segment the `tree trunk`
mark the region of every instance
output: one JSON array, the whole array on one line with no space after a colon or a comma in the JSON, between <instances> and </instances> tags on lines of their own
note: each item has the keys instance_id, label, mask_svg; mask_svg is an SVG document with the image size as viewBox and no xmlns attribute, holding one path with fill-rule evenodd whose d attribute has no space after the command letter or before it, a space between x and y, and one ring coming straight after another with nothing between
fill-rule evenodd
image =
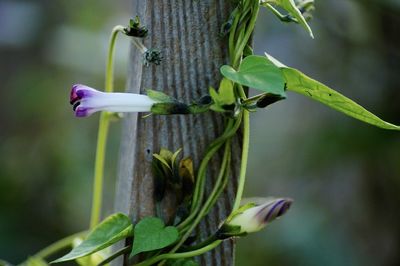
<instances>
[{"instance_id":1,"label":"tree trunk","mask_svg":"<svg viewBox=\"0 0 400 266\"><path fill-rule=\"evenodd\" d=\"M142 93L148 88L163 92L187 103L206 95L210 86L217 88L221 78L219 67L228 62L226 39L219 35L221 26L229 17L232 8L229 0L164 0L142 1L136 0L135 5L135 13L149 29L149 36L144 39L144 45L149 48L157 48L161 50L164 58L160 65L143 66L142 57L138 50L132 45L127 87L129 92ZM143 119L141 114L132 114L125 117L123 123L115 209L130 215L135 223L144 216L155 215L155 204L153 196L153 178L151 168L152 154L159 152L162 147L175 151L181 147L183 156L191 156L196 170L209 143L223 132L223 121L222 116L208 113L196 115L152 116ZM230 212L236 190L237 169L234 165L239 165L240 147L238 136L233 143L233 155L231 180L217 204L197 229L202 238L214 233L220 223ZM216 249L198 258L200 265L234 265L234 242L227 239ZM212 162L207 173L207 186L206 193L209 193L218 172L222 153L218 153ZM171 213L176 206L172 203L163 205L164 213Z\"/></svg>"}]
</instances>

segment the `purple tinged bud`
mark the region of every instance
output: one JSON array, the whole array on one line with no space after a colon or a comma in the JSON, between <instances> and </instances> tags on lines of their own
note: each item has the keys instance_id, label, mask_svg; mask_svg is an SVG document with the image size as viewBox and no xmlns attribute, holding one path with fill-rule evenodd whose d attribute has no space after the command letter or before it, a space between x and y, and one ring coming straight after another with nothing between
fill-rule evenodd
<instances>
[{"instance_id":1,"label":"purple tinged bud","mask_svg":"<svg viewBox=\"0 0 400 266\"><path fill-rule=\"evenodd\" d=\"M287 198L274 198L270 199L264 199L263 204L251 203L245 205L240 208L227 219L221 227L218 233L223 236L239 236L244 234L256 232L261 230L268 224L274 220L278 218L287 212L291 205L294 200ZM224 231L228 231L233 230L232 232L221 232Z\"/></svg>"},{"instance_id":2,"label":"purple tinged bud","mask_svg":"<svg viewBox=\"0 0 400 266\"><path fill-rule=\"evenodd\" d=\"M102 92L81 84L77 84L72 87L70 94L70 102L77 117L86 117L98 111L121 112L150 112L152 105L158 102L151 99L146 95L127 93L108 93Z\"/></svg>"},{"instance_id":3,"label":"purple tinged bud","mask_svg":"<svg viewBox=\"0 0 400 266\"><path fill-rule=\"evenodd\" d=\"M268 223L279 217L285 213L290 207L292 200L288 199L281 199L270 203L266 205L261 209L259 211L258 215L261 216L266 215L264 218L264 223Z\"/></svg>"}]
</instances>

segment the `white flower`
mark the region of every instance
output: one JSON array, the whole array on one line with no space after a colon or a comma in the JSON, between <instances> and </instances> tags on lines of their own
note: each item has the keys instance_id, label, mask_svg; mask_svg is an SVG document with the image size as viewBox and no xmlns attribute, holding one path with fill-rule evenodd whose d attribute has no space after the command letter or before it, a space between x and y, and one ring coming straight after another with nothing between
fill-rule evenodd
<instances>
[{"instance_id":1,"label":"white flower","mask_svg":"<svg viewBox=\"0 0 400 266\"><path fill-rule=\"evenodd\" d=\"M73 105L73 109L77 117L86 117L98 111L121 112L149 112L156 102L146 95L127 93L108 93L102 92L81 84L77 84L72 87L70 95L70 104Z\"/></svg>"}]
</instances>

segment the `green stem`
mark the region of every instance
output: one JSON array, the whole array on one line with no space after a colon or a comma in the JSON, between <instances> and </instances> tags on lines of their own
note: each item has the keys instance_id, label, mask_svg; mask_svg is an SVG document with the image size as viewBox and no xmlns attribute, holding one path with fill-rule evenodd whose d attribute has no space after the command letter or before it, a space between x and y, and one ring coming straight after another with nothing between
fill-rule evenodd
<instances>
[{"instance_id":1,"label":"green stem","mask_svg":"<svg viewBox=\"0 0 400 266\"><path fill-rule=\"evenodd\" d=\"M140 52L142 54L144 54L148 49L144 46L142 42L137 39L138 38L133 37L132 40L133 43Z\"/></svg>"},{"instance_id":2,"label":"green stem","mask_svg":"<svg viewBox=\"0 0 400 266\"><path fill-rule=\"evenodd\" d=\"M184 251L184 252L197 250L206 246L219 239L214 235L212 235L200 243L197 244L193 246L183 247L178 250L180 251Z\"/></svg>"},{"instance_id":3,"label":"green stem","mask_svg":"<svg viewBox=\"0 0 400 266\"><path fill-rule=\"evenodd\" d=\"M100 221L101 216L102 198L103 185L104 173L104 164L106 151L106 147L109 125L109 113L102 112L100 116L97 143L94 172L93 192L92 205L90 224L90 228L94 228ZM105 88L105 92L113 92L113 67L115 44L116 39L118 32L123 32L124 26L117 26L113 28L110 39L109 48L106 67Z\"/></svg>"},{"instance_id":4,"label":"green stem","mask_svg":"<svg viewBox=\"0 0 400 266\"><path fill-rule=\"evenodd\" d=\"M131 245L124 247L120 249L101 262L96 266L101 266L105 265L113 260L118 257L122 255L130 252L132 247Z\"/></svg>"},{"instance_id":5,"label":"green stem","mask_svg":"<svg viewBox=\"0 0 400 266\"><path fill-rule=\"evenodd\" d=\"M191 223L189 228L188 228L183 236L180 240L168 254L172 254L178 250L181 247L191 234L195 228L200 222L203 217L205 217L211 208L215 203L220 194L223 190L227 183L226 180L229 174L231 157L231 139L227 139L225 143L224 157L223 158L219 174L214 186L214 187L207 200L204 204L200 211L193 222ZM202 244L202 246L210 244L209 242L216 240L209 238L207 242ZM158 265L163 265L165 261L163 261ZM192 250L195 247L191 247Z\"/></svg>"},{"instance_id":6,"label":"green stem","mask_svg":"<svg viewBox=\"0 0 400 266\"><path fill-rule=\"evenodd\" d=\"M209 162L215 154L227 139L234 135L240 126L242 117L242 115L238 115L240 116L234 121L232 120L228 120L226 128L222 136L221 136L211 143L207 150L206 154L203 159L200 165L197 176L191 211L190 215L180 224L178 225L178 229L182 229L181 230L191 223L196 216L197 212L199 211L201 206L201 202L203 198L204 191L206 170Z\"/></svg>"},{"instance_id":7,"label":"green stem","mask_svg":"<svg viewBox=\"0 0 400 266\"><path fill-rule=\"evenodd\" d=\"M233 212L239 208L243 193L245 183L247 167L248 159L249 146L250 132L250 119L248 110L243 110L243 139L242 154L240 170L237 192L233 206ZM244 47L248 42L254 29L259 9L259 4L258 0L251 0L254 1L253 9L251 13L251 18L248 24L248 26L240 29L241 31L245 30L245 33L234 50L233 66L236 67L239 65L240 59L242 56ZM238 85L238 89L241 99L246 101L247 97L242 86Z\"/></svg>"},{"instance_id":8,"label":"green stem","mask_svg":"<svg viewBox=\"0 0 400 266\"><path fill-rule=\"evenodd\" d=\"M206 153L200 164L196 180L195 188L194 190L191 209L191 214L195 215L197 212L201 196L200 197L203 177L207 168L208 163L214 155L222 145L226 135L229 133L229 129L231 128L232 122L233 121L229 120L225 129L224 133L210 144L206 151ZM184 224L179 226L183 226L188 223L189 223L191 219L188 219L189 217L184 221L181 223Z\"/></svg>"},{"instance_id":9,"label":"green stem","mask_svg":"<svg viewBox=\"0 0 400 266\"><path fill-rule=\"evenodd\" d=\"M108 113L102 112L100 116L98 132L97 143L96 155L95 162L94 181L93 186L93 194L91 215L90 226L91 229L95 227L100 221L102 202L102 196L104 173L104 165L106 149L106 145L108 133L109 126Z\"/></svg>"},{"instance_id":10,"label":"green stem","mask_svg":"<svg viewBox=\"0 0 400 266\"><path fill-rule=\"evenodd\" d=\"M33 257L36 257L44 259L49 256L55 253L68 247L72 246L74 238L83 237L87 234L87 231L83 231L64 238L55 242L47 247L43 249L34 255Z\"/></svg>"},{"instance_id":11,"label":"green stem","mask_svg":"<svg viewBox=\"0 0 400 266\"><path fill-rule=\"evenodd\" d=\"M243 140L242 153L241 166L240 170L239 181L236 196L233 207L233 211L237 210L239 208L241 200L243 193L246 176L247 165L248 161L249 146L250 136L250 120L249 113L246 109L243 112Z\"/></svg>"},{"instance_id":12,"label":"green stem","mask_svg":"<svg viewBox=\"0 0 400 266\"><path fill-rule=\"evenodd\" d=\"M106 69L105 86L105 92L111 92L113 91L114 73L114 69L113 64L114 60L115 48L116 39L119 32L123 33L124 31L124 26L118 25L117 24L112 30L109 43L109 47L107 61Z\"/></svg>"},{"instance_id":13,"label":"green stem","mask_svg":"<svg viewBox=\"0 0 400 266\"><path fill-rule=\"evenodd\" d=\"M228 159L227 165L228 165L223 178L222 183L219 188L216 194L217 195L219 196L213 198L208 207L205 211L206 215L208 213L217 201L220 194L222 193L226 186L228 182L229 178L230 171L231 159L231 155Z\"/></svg>"},{"instance_id":14,"label":"green stem","mask_svg":"<svg viewBox=\"0 0 400 266\"><path fill-rule=\"evenodd\" d=\"M198 171L198 185L196 184L195 190L193 196L192 212L196 212L197 209L201 202L203 197L202 195L204 179L205 179L206 171L209 162L215 154L223 144L224 143L218 143L212 147L207 153L203 159Z\"/></svg>"},{"instance_id":15,"label":"green stem","mask_svg":"<svg viewBox=\"0 0 400 266\"><path fill-rule=\"evenodd\" d=\"M251 13L251 18L249 23L247 27L244 28L245 32L243 38L239 41L239 45L236 46L233 59L232 62L232 66L235 67L239 64L244 49L249 40L254 29L258 14L259 8L259 4L258 0L252 0L250 1L254 1L253 9Z\"/></svg>"},{"instance_id":16,"label":"green stem","mask_svg":"<svg viewBox=\"0 0 400 266\"><path fill-rule=\"evenodd\" d=\"M235 14L234 20L231 27L229 37L229 46L228 44L229 50L229 54L232 61L233 58L235 43L235 34L237 26L239 21L240 15L238 8L236 8L233 12L233 14Z\"/></svg>"},{"instance_id":17,"label":"green stem","mask_svg":"<svg viewBox=\"0 0 400 266\"><path fill-rule=\"evenodd\" d=\"M246 98L245 100L242 100L242 104L245 105L249 103L251 103L255 102L259 100L263 97L267 95L267 93L263 93L261 94L255 95L251 97Z\"/></svg>"},{"instance_id":18,"label":"green stem","mask_svg":"<svg viewBox=\"0 0 400 266\"><path fill-rule=\"evenodd\" d=\"M200 208L200 204L202 200L203 196L204 187L205 183L205 179L206 171L208 163L216 152L217 152L222 145L224 143L221 143L216 146L207 153L202 162L199 169L199 172L197 176L196 188L198 188L195 192L197 191L198 196L195 197L196 194L194 194L193 199L192 207L190 215L180 224L178 225L178 229L182 230L184 228L191 223L196 216Z\"/></svg>"},{"instance_id":19,"label":"green stem","mask_svg":"<svg viewBox=\"0 0 400 266\"><path fill-rule=\"evenodd\" d=\"M215 202L214 199L219 196L218 192L223 191L220 189L220 185L223 184L223 180L226 174L229 170L230 165L229 165L231 154L231 141L227 140L225 144L224 156L222 161L221 166L220 172L215 183L214 187L207 200L204 204L200 211L193 222L190 225L189 229L185 233L180 240L169 253L173 253L178 250L191 234L195 227L200 223L201 219L205 216L207 211L212 203Z\"/></svg>"},{"instance_id":20,"label":"green stem","mask_svg":"<svg viewBox=\"0 0 400 266\"><path fill-rule=\"evenodd\" d=\"M142 262L134 265L136 266L149 266L154 264L159 261L169 259L179 259L192 257L200 255L213 249L219 245L222 241L221 240L217 240L212 243L211 244L204 247L203 248L192 251L179 253L169 254L162 254L158 256L154 257Z\"/></svg>"}]
</instances>

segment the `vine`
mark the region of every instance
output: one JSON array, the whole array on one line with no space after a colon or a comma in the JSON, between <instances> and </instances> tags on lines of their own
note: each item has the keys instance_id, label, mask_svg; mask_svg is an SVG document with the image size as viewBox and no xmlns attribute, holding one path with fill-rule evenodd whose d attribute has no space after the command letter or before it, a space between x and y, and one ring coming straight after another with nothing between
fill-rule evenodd
<instances>
[{"instance_id":1,"label":"vine","mask_svg":"<svg viewBox=\"0 0 400 266\"><path fill-rule=\"evenodd\" d=\"M84 232L70 236L53 244L39 252L24 263L28 265L48 265L45 261L48 257L68 247L73 247L71 251L52 263L74 260L84 265L104 265L124 254L129 254L131 258L143 253L142 260L134 265L141 266L158 264L179 265L198 265L191 258L212 250L228 238L239 237L261 230L270 222L284 214L291 207L292 200L287 198L266 198L262 200L241 205L246 177L250 136L250 113L286 98L286 92L291 91L307 96L358 120L386 129L400 130L400 127L384 121L346 97L295 69L286 66L268 54L261 56L254 55L251 46L251 39L261 6L267 8L283 22L300 24L313 38L313 34L307 22L311 17L310 12L314 9L313 0L238 0L229 20L221 28L228 44L230 65L221 66L222 79L218 89L210 88L208 95L189 104L184 103L159 91L148 90L146 95L113 92L113 65L114 49L118 33L122 33L130 38L143 56L143 65L160 64L162 59L160 51L156 49L147 49L140 40L150 34L137 17L126 27L117 25L112 31L110 39L105 78L105 91L101 92L84 85L74 85L71 92L70 101L76 116L85 117L102 110L100 117L94 175L92 209L90 227L90 233ZM155 178L155 197L157 204L163 200L166 186L171 185L181 197L181 210L176 212L175 222L167 222L159 217L145 217L135 224L125 214L117 213L110 216L100 222L102 189L107 139L110 118L114 112L149 112L155 115L187 114L192 115L209 111L216 112L225 118L225 129L221 136L210 143L196 171L190 158L178 159L181 150L174 152L164 149L158 154L154 154L152 165ZM195 229L213 207L229 182L230 172L232 164L232 141L238 130L242 130L243 142L237 192L230 215L224 220L214 234L203 240L190 241ZM222 148L223 152L222 161L211 192L207 195L205 190L208 165ZM133 242L112 254L105 249L125 238L133 238ZM247 96L248 87L258 90L262 93L252 97ZM80 238L79 244L73 244Z\"/></svg>"}]
</instances>

